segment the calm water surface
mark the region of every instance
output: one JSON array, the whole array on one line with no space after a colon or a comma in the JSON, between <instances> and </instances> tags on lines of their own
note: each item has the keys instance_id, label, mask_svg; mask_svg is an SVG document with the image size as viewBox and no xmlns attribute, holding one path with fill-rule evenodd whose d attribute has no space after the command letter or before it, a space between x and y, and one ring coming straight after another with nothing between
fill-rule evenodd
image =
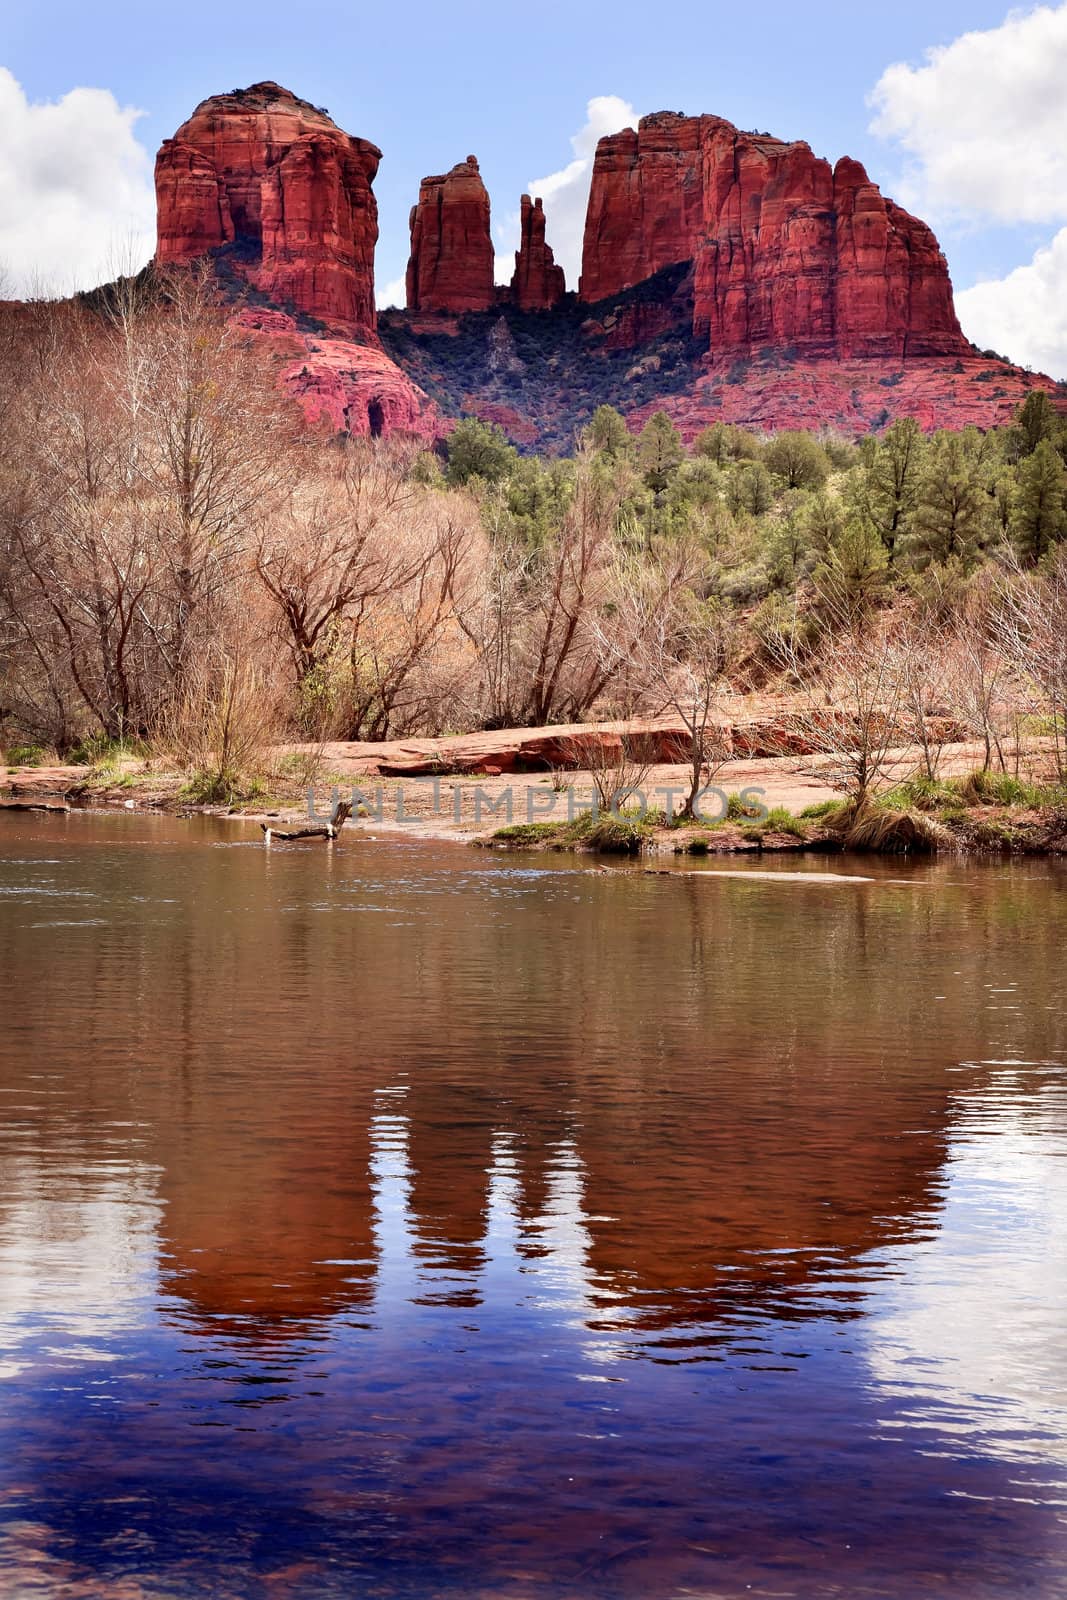
<instances>
[{"instance_id":1,"label":"calm water surface","mask_svg":"<svg viewBox=\"0 0 1067 1600\"><path fill-rule=\"evenodd\" d=\"M874 881L685 877L391 839L268 851L240 826L128 816L17 816L0 814L0 1595L122 1600L447 1596L563 1600L771 1597L1060 1597L1067 1587L1067 875L1056 865L839 868Z\"/></svg>"}]
</instances>

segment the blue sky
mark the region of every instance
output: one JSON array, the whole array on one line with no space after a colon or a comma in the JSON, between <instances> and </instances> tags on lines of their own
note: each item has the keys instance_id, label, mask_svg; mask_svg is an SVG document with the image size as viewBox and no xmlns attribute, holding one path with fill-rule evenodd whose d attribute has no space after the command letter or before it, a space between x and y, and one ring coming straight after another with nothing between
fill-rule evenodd
<instances>
[{"instance_id":1,"label":"blue sky","mask_svg":"<svg viewBox=\"0 0 1067 1600\"><path fill-rule=\"evenodd\" d=\"M1031 205L1011 193L1028 182L1008 158L1067 133L1049 99L1067 79L1067 5L1022 7L1024 30L1005 33L1006 3L901 0L895 7L767 1L759 7L679 0L670 7L621 0L596 6L547 0L521 10L459 0L445 7L414 0L393 8L323 2L312 10L265 0L254 5L192 1L179 8L104 0L96 5L5 0L0 62L16 82L0 92L0 180L0 254L17 280L32 265L54 278L66 234L84 255L97 228L143 206L144 159L206 95L272 77L329 110L342 126L381 145L379 285L402 274L407 251L407 216L422 177L475 152L493 200L495 229L503 252L520 195L533 179L567 169L591 99L607 96L640 114L660 109L721 113L740 125L806 139L819 154L858 156L887 192L910 204L937 227L959 291L985 280L998 285L1000 315L969 300L970 320L1003 327L1015 337L1017 358L1034 360L1034 331L1014 326L1009 311L1034 295L1032 281L1004 290L1013 268L1035 272L1035 252L1052 249L1067 218L1067 154L1046 177L1046 192ZM62 173L61 118L53 118L52 146L43 152L28 106L59 102L77 87L110 92L117 108L101 97L69 107L74 168L85 168L83 194L55 202L55 187L83 181ZM989 157L983 145L995 121L1009 126L997 193L982 191ZM25 215L21 232L5 233L15 202ZM117 127L118 107L144 113ZM553 241L553 211L546 194L549 240ZM5 116L21 131L5 140ZM1061 242L1067 279L1067 235Z\"/></svg>"}]
</instances>

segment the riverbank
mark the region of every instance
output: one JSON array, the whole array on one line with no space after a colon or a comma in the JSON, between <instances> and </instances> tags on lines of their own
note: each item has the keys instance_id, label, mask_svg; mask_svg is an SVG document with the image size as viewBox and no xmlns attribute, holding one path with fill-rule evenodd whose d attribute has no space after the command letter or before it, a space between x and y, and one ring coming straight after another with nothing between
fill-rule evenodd
<instances>
[{"instance_id":1,"label":"riverbank","mask_svg":"<svg viewBox=\"0 0 1067 1600\"><path fill-rule=\"evenodd\" d=\"M268 754L262 775L220 801L202 775L191 775L162 760L122 754L94 764L16 765L0 770L0 808L145 810L180 815L203 814L285 826L328 814L334 796L353 801L353 816L345 830L372 836L393 832L508 850L574 850L598 853L718 855L849 850L926 853L1061 854L1067 851L1067 792L1041 782L1042 751L1017 764L1021 775L980 772L981 747L961 741L942 748L938 782L916 780L919 751L907 748L893 752L882 791L857 814L834 785L828 759L808 754L743 756L724 762L704 803L702 822L677 819L688 771L679 761L659 760L639 773L645 813L593 814L597 766L572 764L617 739L620 723L590 728L515 730L451 740L279 747ZM650 726L662 754L670 753L678 731L664 723Z\"/></svg>"}]
</instances>

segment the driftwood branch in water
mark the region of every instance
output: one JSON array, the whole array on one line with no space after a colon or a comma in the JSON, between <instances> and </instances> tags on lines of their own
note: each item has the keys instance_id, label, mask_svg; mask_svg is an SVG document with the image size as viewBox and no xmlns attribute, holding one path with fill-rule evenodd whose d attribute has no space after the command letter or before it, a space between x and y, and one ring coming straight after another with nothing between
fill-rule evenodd
<instances>
[{"instance_id":1,"label":"driftwood branch in water","mask_svg":"<svg viewBox=\"0 0 1067 1600\"><path fill-rule=\"evenodd\" d=\"M332 811L329 821L311 827L299 829L274 829L269 824L260 823L265 836L265 844L269 845L275 840L290 841L308 839L334 840L351 814L351 804L347 802L339 802Z\"/></svg>"}]
</instances>

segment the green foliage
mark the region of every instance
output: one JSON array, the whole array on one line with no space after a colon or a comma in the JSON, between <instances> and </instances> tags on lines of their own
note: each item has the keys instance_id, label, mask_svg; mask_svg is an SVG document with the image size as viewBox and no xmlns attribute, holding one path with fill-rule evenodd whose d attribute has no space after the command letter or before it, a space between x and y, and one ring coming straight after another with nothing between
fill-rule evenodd
<instances>
[{"instance_id":1,"label":"green foliage","mask_svg":"<svg viewBox=\"0 0 1067 1600\"><path fill-rule=\"evenodd\" d=\"M596 409L586 431L586 439L590 447L610 460L628 459L633 456L634 440L627 427L623 416L612 406L605 404Z\"/></svg>"},{"instance_id":2,"label":"green foliage","mask_svg":"<svg viewBox=\"0 0 1067 1600\"><path fill-rule=\"evenodd\" d=\"M544 848L556 851L581 850L604 854L636 855L646 846L657 820L650 817L599 815L585 812L573 819L509 825L493 832L489 843L518 848Z\"/></svg>"},{"instance_id":3,"label":"green foliage","mask_svg":"<svg viewBox=\"0 0 1067 1600\"><path fill-rule=\"evenodd\" d=\"M463 486L475 477L489 484L499 483L513 471L518 461L518 453L498 426L466 417L457 424L447 441L447 459L446 480L451 487Z\"/></svg>"},{"instance_id":4,"label":"green foliage","mask_svg":"<svg viewBox=\"0 0 1067 1600\"><path fill-rule=\"evenodd\" d=\"M648 421L638 438L638 462L646 485L656 494L666 490L685 455L685 450L680 434L665 411L657 411Z\"/></svg>"},{"instance_id":5,"label":"green foliage","mask_svg":"<svg viewBox=\"0 0 1067 1600\"><path fill-rule=\"evenodd\" d=\"M260 779L250 779L234 772L215 770L197 770L191 774L179 791L179 797L193 804L230 806L263 798L268 791Z\"/></svg>"},{"instance_id":6,"label":"green foliage","mask_svg":"<svg viewBox=\"0 0 1067 1600\"><path fill-rule=\"evenodd\" d=\"M1062 539L1067 528L1067 476L1060 455L1048 438L1043 438L1020 463L1017 476L1017 488L1011 506L1009 524L1012 540L1021 559L1035 565Z\"/></svg>"},{"instance_id":7,"label":"green foliage","mask_svg":"<svg viewBox=\"0 0 1067 1600\"><path fill-rule=\"evenodd\" d=\"M9 768L20 767L36 767L48 764L51 755L41 745L32 744L11 746L6 753L6 762Z\"/></svg>"},{"instance_id":8,"label":"green foliage","mask_svg":"<svg viewBox=\"0 0 1067 1600\"><path fill-rule=\"evenodd\" d=\"M917 422L910 417L895 421L880 439L869 437L860 446L860 465L849 486L849 499L854 510L875 532L885 546L890 564L894 561L898 545L911 532L917 505L926 446Z\"/></svg>"},{"instance_id":9,"label":"green foliage","mask_svg":"<svg viewBox=\"0 0 1067 1600\"><path fill-rule=\"evenodd\" d=\"M835 612L850 614L865 608L875 600L885 587L888 573L888 556L885 546L872 529L857 519L849 520L830 543L825 558L818 563L812 575L816 590L823 601L831 605Z\"/></svg>"},{"instance_id":10,"label":"green foliage","mask_svg":"<svg viewBox=\"0 0 1067 1600\"><path fill-rule=\"evenodd\" d=\"M148 755L148 747L139 740L114 740L101 732L84 738L69 751L69 759L76 764L84 764L97 767L117 767L123 759L144 757Z\"/></svg>"},{"instance_id":11,"label":"green foliage","mask_svg":"<svg viewBox=\"0 0 1067 1600\"><path fill-rule=\"evenodd\" d=\"M783 805L772 808L756 825L746 828L746 833L756 836L767 834L784 834L802 840L807 838L808 831L802 820L795 816Z\"/></svg>"},{"instance_id":12,"label":"green foliage","mask_svg":"<svg viewBox=\"0 0 1067 1600\"><path fill-rule=\"evenodd\" d=\"M769 510L774 501L774 486L769 472L761 462L746 462L737 466L731 471L726 490L727 502L734 515L744 512L751 516L760 516Z\"/></svg>"},{"instance_id":13,"label":"green foliage","mask_svg":"<svg viewBox=\"0 0 1067 1600\"><path fill-rule=\"evenodd\" d=\"M989 493L982 474L983 462L975 441L966 434L944 433L938 436L927 454L926 464L918 486L915 513L900 543L900 552L917 568L957 558L967 569L975 565L992 532Z\"/></svg>"},{"instance_id":14,"label":"green foliage","mask_svg":"<svg viewBox=\"0 0 1067 1600\"><path fill-rule=\"evenodd\" d=\"M418 453L411 464L408 474L412 482L431 487L439 487L444 479L441 461L435 452L425 450Z\"/></svg>"},{"instance_id":15,"label":"green foliage","mask_svg":"<svg viewBox=\"0 0 1067 1600\"><path fill-rule=\"evenodd\" d=\"M830 461L826 453L807 431L784 431L777 434L766 446L763 455L765 466L789 489L817 490L824 485L830 473Z\"/></svg>"},{"instance_id":16,"label":"green foliage","mask_svg":"<svg viewBox=\"0 0 1067 1600\"><path fill-rule=\"evenodd\" d=\"M1017 413L1014 424L1009 434L1009 447L1016 460L1024 459L1034 453L1043 442L1055 442L1061 440L1063 435L1063 425L1047 393L1041 390L1035 390L1029 394Z\"/></svg>"},{"instance_id":17,"label":"green foliage","mask_svg":"<svg viewBox=\"0 0 1067 1600\"><path fill-rule=\"evenodd\" d=\"M838 816L846 806L847 802L835 799L829 799L812 803L802 809L799 817L804 820L825 820Z\"/></svg>"}]
</instances>

